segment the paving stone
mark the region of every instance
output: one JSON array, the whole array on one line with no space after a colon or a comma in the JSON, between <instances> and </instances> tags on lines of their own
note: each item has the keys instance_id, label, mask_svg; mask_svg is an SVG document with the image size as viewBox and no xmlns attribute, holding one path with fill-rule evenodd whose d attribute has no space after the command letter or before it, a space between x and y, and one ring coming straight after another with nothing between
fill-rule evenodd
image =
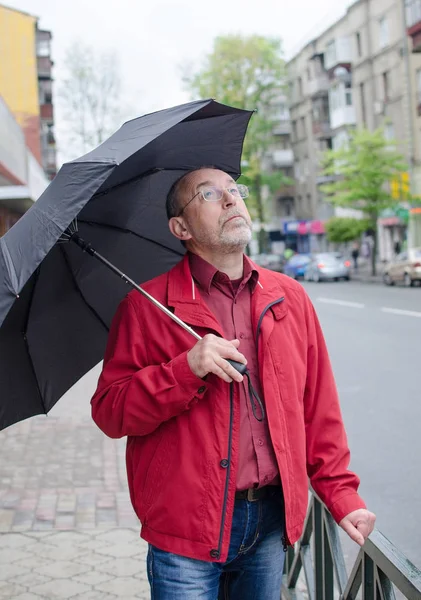
<instances>
[{"instance_id":1,"label":"paving stone","mask_svg":"<svg viewBox=\"0 0 421 600\"><path fill-rule=\"evenodd\" d=\"M5 598L8 600L15 598L19 594L21 594L27 591L26 588L17 584L5 582L0 582L0 598Z\"/></svg>"},{"instance_id":2,"label":"paving stone","mask_svg":"<svg viewBox=\"0 0 421 600\"><path fill-rule=\"evenodd\" d=\"M139 588L139 581L131 577L118 577L97 585L94 589L113 594L116 596L122 598L126 598L130 595L134 596L141 591Z\"/></svg>"},{"instance_id":3,"label":"paving stone","mask_svg":"<svg viewBox=\"0 0 421 600\"><path fill-rule=\"evenodd\" d=\"M49 600L66 599L85 592L90 591L87 585L70 580L64 579L57 579L43 584L34 586L31 591L40 596Z\"/></svg>"},{"instance_id":4,"label":"paving stone","mask_svg":"<svg viewBox=\"0 0 421 600\"><path fill-rule=\"evenodd\" d=\"M51 580L51 577L49 577L35 573L36 572L29 572L29 573L18 575L20 576L8 579L13 583L24 586L31 590L34 585L45 583Z\"/></svg>"},{"instance_id":5,"label":"paving stone","mask_svg":"<svg viewBox=\"0 0 421 600\"><path fill-rule=\"evenodd\" d=\"M36 569L35 570L36 573L52 578L58 579L65 578L69 579L86 572L90 570L89 566L80 564L70 561L55 561L50 563Z\"/></svg>"},{"instance_id":6,"label":"paving stone","mask_svg":"<svg viewBox=\"0 0 421 600\"><path fill-rule=\"evenodd\" d=\"M102 583L111 579L110 573L98 571L98 567L97 569L78 575L74 576L74 580L87 585L92 586Z\"/></svg>"},{"instance_id":7,"label":"paving stone","mask_svg":"<svg viewBox=\"0 0 421 600\"><path fill-rule=\"evenodd\" d=\"M18 535L11 533L0 534L0 547L5 548L25 548L30 546L30 545L35 543L35 540L27 536L22 535Z\"/></svg>"},{"instance_id":8,"label":"paving stone","mask_svg":"<svg viewBox=\"0 0 421 600\"><path fill-rule=\"evenodd\" d=\"M136 555L139 551L139 549L132 545L119 543L116 544L107 548L99 548L97 552L108 556L117 558L122 557L130 557Z\"/></svg>"},{"instance_id":9,"label":"paving stone","mask_svg":"<svg viewBox=\"0 0 421 600\"><path fill-rule=\"evenodd\" d=\"M29 592L24 592L26 593L20 594L13 599L15 600L40 600L40 596L34 594Z\"/></svg>"},{"instance_id":10,"label":"paving stone","mask_svg":"<svg viewBox=\"0 0 421 600\"><path fill-rule=\"evenodd\" d=\"M97 567L97 570L106 573L119 577L128 577L135 576L144 566L143 562L140 557L136 560L129 558L119 558L103 563Z\"/></svg>"}]
</instances>

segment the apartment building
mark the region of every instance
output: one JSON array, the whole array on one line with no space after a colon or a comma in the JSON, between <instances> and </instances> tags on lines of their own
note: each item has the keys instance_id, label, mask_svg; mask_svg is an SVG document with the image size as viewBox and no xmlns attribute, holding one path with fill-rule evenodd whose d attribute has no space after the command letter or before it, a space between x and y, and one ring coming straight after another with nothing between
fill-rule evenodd
<instances>
[{"instance_id":1,"label":"apartment building","mask_svg":"<svg viewBox=\"0 0 421 600\"><path fill-rule=\"evenodd\" d=\"M0 235L4 234L39 196L56 173L56 152L54 134L54 120L52 88L51 33L38 28L38 21L36 17L21 11L0 5L0 200Z\"/></svg>"},{"instance_id":2,"label":"apartment building","mask_svg":"<svg viewBox=\"0 0 421 600\"><path fill-rule=\"evenodd\" d=\"M292 142L296 183L296 212L298 218L324 220L333 215L353 215L352 211L331 207L325 200L319 186L326 181L320 172L320 153L327 148L337 148L346 140L348 127L363 126L372 129L384 124L386 136L400 141L400 148L411 167L411 188L414 193L421 193L419 167L421 163L421 121L414 107L412 90L419 80L421 93L421 54L410 53L409 40L406 30L404 0L358 0L349 7L345 15L316 39L305 46L288 64L292 129ZM379 221L381 254L388 258L392 251L394 239L403 237L406 224L396 214Z\"/></svg>"}]
</instances>

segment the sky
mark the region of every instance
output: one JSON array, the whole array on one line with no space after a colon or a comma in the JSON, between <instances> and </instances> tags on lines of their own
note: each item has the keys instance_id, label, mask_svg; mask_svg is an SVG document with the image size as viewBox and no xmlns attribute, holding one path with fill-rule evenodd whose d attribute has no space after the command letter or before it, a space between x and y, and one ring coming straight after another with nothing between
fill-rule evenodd
<instances>
[{"instance_id":1,"label":"sky","mask_svg":"<svg viewBox=\"0 0 421 600\"><path fill-rule=\"evenodd\" d=\"M353 0L215 0L74 0L70 1L44 0L0 0L2 4L39 16L39 28L52 30L53 36L52 52L54 63L53 77L57 88L63 75L63 61L66 50L76 41L80 40L93 46L96 51L116 51L121 67L123 101L128 111L129 118L189 101L190 97L182 87L181 70L184 64L199 65L204 56L211 51L213 39L218 35L233 33L273 36L282 38L286 58L290 57L309 41L343 15ZM57 136L60 140L60 108L58 107Z\"/></svg>"}]
</instances>

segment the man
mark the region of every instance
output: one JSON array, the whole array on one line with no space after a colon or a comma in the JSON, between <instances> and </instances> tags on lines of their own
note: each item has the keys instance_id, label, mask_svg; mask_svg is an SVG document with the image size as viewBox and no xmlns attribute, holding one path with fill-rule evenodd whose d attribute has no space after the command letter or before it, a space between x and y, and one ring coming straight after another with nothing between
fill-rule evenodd
<instances>
[{"instance_id":1,"label":"man","mask_svg":"<svg viewBox=\"0 0 421 600\"><path fill-rule=\"evenodd\" d=\"M148 573L153 599L214 600L218 598L275 600L279 598L285 546L300 538L308 502L308 481L352 539L361 545L373 529L375 517L357 494L359 479L348 470L349 454L330 363L317 317L302 286L282 275L255 266L243 253L251 238L251 220L244 202L248 190L219 169L204 168L188 173L173 186L166 201L170 231L186 246L187 254L174 269L144 285L145 289L203 336L196 344L185 330L160 314L139 292L131 292L120 305L112 325L102 373L92 403L94 421L109 437L127 436L127 466L131 500L142 525L142 537L149 542ZM227 360L247 364L248 375L243 377Z\"/></svg>"}]
</instances>

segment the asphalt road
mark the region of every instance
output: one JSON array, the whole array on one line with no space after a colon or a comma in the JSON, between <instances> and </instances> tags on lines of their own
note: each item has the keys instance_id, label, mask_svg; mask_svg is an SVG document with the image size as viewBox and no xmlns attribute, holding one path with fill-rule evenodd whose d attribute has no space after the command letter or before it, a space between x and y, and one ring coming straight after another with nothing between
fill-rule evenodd
<instances>
[{"instance_id":1,"label":"asphalt road","mask_svg":"<svg viewBox=\"0 0 421 600\"><path fill-rule=\"evenodd\" d=\"M421 569L421 296L421 288L389 288L385 286L352 282L304 284L317 310L326 338L336 378L352 456L351 468L361 477L360 491L371 510L377 514L377 527L413 562ZM345 550L350 556L355 554L354 543L350 547L345 541Z\"/></svg>"}]
</instances>

